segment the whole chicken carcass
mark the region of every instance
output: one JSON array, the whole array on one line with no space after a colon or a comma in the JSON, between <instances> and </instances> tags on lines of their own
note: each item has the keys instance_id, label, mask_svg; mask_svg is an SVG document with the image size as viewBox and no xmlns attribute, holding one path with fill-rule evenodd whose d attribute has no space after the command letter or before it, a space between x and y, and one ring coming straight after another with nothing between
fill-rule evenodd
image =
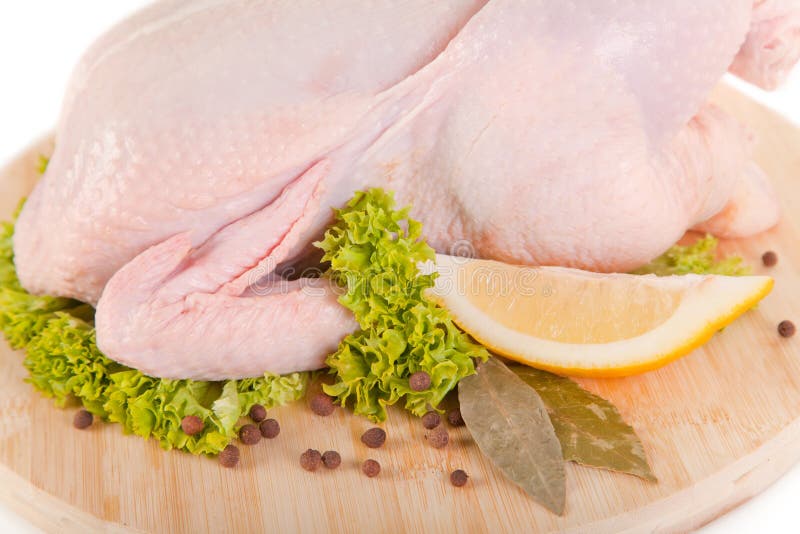
<instances>
[{"instance_id":1,"label":"whole chicken carcass","mask_svg":"<svg viewBox=\"0 0 800 534\"><path fill-rule=\"evenodd\" d=\"M454 243L469 242L478 256L519 263L572 266L602 271L626 271L653 259L693 226L724 236L745 236L773 226L778 216L775 198L761 170L749 158L749 132L704 100L727 68L770 87L784 75L799 54L797 1L696 0L388 0L327 2L320 0L171 0L154 4L113 29L93 46L78 66L66 95L52 161L19 217L13 245L21 283L32 292L74 297L97 305L97 344L109 357L158 377L224 379L318 368L356 323L324 280L282 280L279 269L304 258L331 219L331 207L341 206L357 190L375 186L393 190L424 224L426 240L445 253Z\"/></svg>"}]
</instances>

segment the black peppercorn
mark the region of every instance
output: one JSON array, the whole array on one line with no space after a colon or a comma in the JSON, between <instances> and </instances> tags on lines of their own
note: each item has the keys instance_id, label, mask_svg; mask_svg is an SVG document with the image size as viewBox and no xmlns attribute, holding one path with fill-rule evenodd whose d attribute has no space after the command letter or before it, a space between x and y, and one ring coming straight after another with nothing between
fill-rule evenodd
<instances>
[{"instance_id":1,"label":"black peppercorn","mask_svg":"<svg viewBox=\"0 0 800 534\"><path fill-rule=\"evenodd\" d=\"M425 414L422 418L422 423L425 428L430 430L437 427L441 422L441 417L437 412L430 411Z\"/></svg>"},{"instance_id":2,"label":"black peppercorn","mask_svg":"<svg viewBox=\"0 0 800 534\"><path fill-rule=\"evenodd\" d=\"M280 432L280 426L278 422L274 419L267 419L259 425L259 429L262 436L267 439L272 439L278 436Z\"/></svg>"},{"instance_id":3,"label":"black peppercorn","mask_svg":"<svg viewBox=\"0 0 800 534\"><path fill-rule=\"evenodd\" d=\"M229 445L220 453L219 458L220 464L224 467L229 468L233 468L238 464L240 457L240 451L235 445Z\"/></svg>"},{"instance_id":4,"label":"black peppercorn","mask_svg":"<svg viewBox=\"0 0 800 534\"><path fill-rule=\"evenodd\" d=\"M425 439L430 443L432 447L439 449L445 447L449 442L449 435L447 430L443 426L439 426L425 433Z\"/></svg>"},{"instance_id":5,"label":"black peppercorn","mask_svg":"<svg viewBox=\"0 0 800 534\"><path fill-rule=\"evenodd\" d=\"M376 461L372 459L368 459L363 463L362 468L363 473L368 477L372 478L377 476L380 472L381 468L380 464Z\"/></svg>"},{"instance_id":6,"label":"black peppercorn","mask_svg":"<svg viewBox=\"0 0 800 534\"><path fill-rule=\"evenodd\" d=\"M762 256L762 261L765 267L772 267L776 265L778 261L778 255L773 251L766 251Z\"/></svg>"},{"instance_id":7,"label":"black peppercorn","mask_svg":"<svg viewBox=\"0 0 800 534\"><path fill-rule=\"evenodd\" d=\"M796 328L793 322L785 320L778 324L778 329L779 335L785 338L789 338L793 336L796 332Z\"/></svg>"},{"instance_id":8,"label":"black peppercorn","mask_svg":"<svg viewBox=\"0 0 800 534\"><path fill-rule=\"evenodd\" d=\"M85 429L92 425L93 421L93 415L86 410L82 409L75 414L73 421L74 428L81 429Z\"/></svg>"},{"instance_id":9,"label":"black peppercorn","mask_svg":"<svg viewBox=\"0 0 800 534\"><path fill-rule=\"evenodd\" d=\"M312 449L308 449L301 455L300 460L301 467L307 471L313 472L318 469L322 462L322 457L319 451Z\"/></svg>"},{"instance_id":10,"label":"black peppercorn","mask_svg":"<svg viewBox=\"0 0 800 534\"><path fill-rule=\"evenodd\" d=\"M266 419L267 413L266 408L259 404L254 404L249 411L249 415L252 420L257 423L261 423Z\"/></svg>"},{"instance_id":11,"label":"black peppercorn","mask_svg":"<svg viewBox=\"0 0 800 534\"><path fill-rule=\"evenodd\" d=\"M335 451L327 451L322 454L321 460L324 466L329 469L336 469L341 463L341 457L339 453Z\"/></svg>"},{"instance_id":12,"label":"black peppercorn","mask_svg":"<svg viewBox=\"0 0 800 534\"><path fill-rule=\"evenodd\" d=\"M239 438L242 443L246 445L254 445L258 443L261 439L262 435L259 429L256 425L252 424L246 424L240 428L239 433Z\"/></svg>"},{"instance_id":13,"label":"black peppercorn","mask_svg":"<svg viewBox=\"0 0 800 534\"><path fill-rule=\"evenodd\" d=\"M447 413L447 418L449 423L454 427L459 427L465 425L460 409L456 408Z\"/></svg>"},{"instance_id":14,"label":"black peppercorn","mask_svg":"<svg viewBox=\"0 0 800 534\"><path fill-rule=\"evenodd\" d=\"M383 429L375 427L368 430L362 435L361 440L367 447L372 448L377 448L381 447L384 443L386 439L386 433Z\"/></svg>"},{"instance_id":15,"label":"black peppercorn","mask_svg":"<svg viewBox=\"0 0 800 534\"><path fill-rule=\"evenodd\" d=\"M318 393L312 397L310 404L311 410L316 414L322 416L328 416L334 411L335 405L331 397L323 393Z\"/></svg>"},{"instance_id":16,"label":"black peppercorn","mask_svg":"<svg viewBox=\"0 0 800 534\"><path fill-rule=\"evenodd\" d=\"M181 422L181 427L184 433L189 436L193 436L198 434L204 430L204 422L197 416L190 415L184 417Z\"/></svg>"},{"instance_id":17,"label":"black peppercorn","mask_svg":"<svg viewBox=\"0 0 800 534\"><path fill-rule=\"evenodd\" d=\"M424 391L430 388L431 384L431 377L427 372L423 371L419 371L412 374L409 378L409 386L411 390L418 392Z\"/></svg>"},{"instance_id":18,"label":"black peppercorn","mask_svg":"<svg viewBox=\"0 0 800 534\"><path fill-rule=\"evenodd\" d=\"M450 480L452 485L457 487L461 487L465 485L468 481L469 477L466 472L460 469L457 469L450 474Z\"/></svg>"}]
</instances>

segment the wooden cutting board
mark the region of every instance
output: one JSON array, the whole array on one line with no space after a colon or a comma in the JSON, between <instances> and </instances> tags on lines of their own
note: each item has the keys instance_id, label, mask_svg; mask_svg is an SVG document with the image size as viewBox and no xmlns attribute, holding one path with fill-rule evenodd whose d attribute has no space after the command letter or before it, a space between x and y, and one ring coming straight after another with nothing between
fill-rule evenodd
<instances>
[{"instance_id":1,"label":"wooden cutting board","mask_svg":"<svg viewBox=\"0 0 800 534\"><path fill-rule=\"evenodd\" d=\"M775 183L785 211L779 227L755 238L724 243L724 251L742 254L759 273L768 272L777 280L775 291L760 305L699 350L661 370L625 379L581 381L587 388L613 401L641 436L659 482L650 484L633 477L568 465L568 495L565 517L556 517L532 501L485 460L463 428L450 432L454 439L446 450L435 450L425 444L421 424L395 409L390 414L387 445L377 451L368 450L358 441L369 422L340 410L327 419L312 415L303 402L270 412L283 426L279 438L242 449L242 461L236 470L223 470L216 461L160 450L155 443L123 435L117 425L96 425L86 432L71 428L73 410L61 411L23 382L22 356L0 341L0 500L45 530L64 532L90 529L195 532L253 531L412 532L462 531L682 531L697 528L759 492L788 469L800 456L800 336L787 340L777 336L776 324L789 317L800 323L800 130L730 89L721 89L715 98L759 133L757 158ZM52 149L47 140L29 149L0 173L0 218L7 219L19 200L33 187L37 156ZM299 454L307 448L339 450L344 460L339 470L307 473L298 466ZM366 479L357 467L370 456L384 466L378 479ZM448 482L449 471L463 467L472 477L467 487L454 489ZM760 265L760 255L769 248L778 252L781 262L768 271Z\"/></svg>"}]
</instances>

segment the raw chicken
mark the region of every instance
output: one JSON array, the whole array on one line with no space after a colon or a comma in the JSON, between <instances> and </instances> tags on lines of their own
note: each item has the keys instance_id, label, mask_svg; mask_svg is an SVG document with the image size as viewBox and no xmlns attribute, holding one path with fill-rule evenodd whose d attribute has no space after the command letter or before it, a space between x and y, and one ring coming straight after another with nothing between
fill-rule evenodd
<instances>
[{"instance_id":1,"label":"raw chicken","mask_svg":"<svg viewBox=\"0 0 800 534\"><path fill-rule=\"evenodd\" d=\"M651 260L694 226L725 236L747 235L771 227L779 216L774 196L761 170L749 158L749 132L704 100L730 64L748 78L772 86L796 58L798 9L786 9L789 3L745 0L594 0L387 0L335 2L316 0L172 0L155 4L112 30L89 51L75 72L57 131L57 147L47 172L22 211L15 235L15 259L22 284L32 292L69 296L97 304L97 344L110 357L155 376L206 379L232 378L319 368L325 357L356 324L324 280L283 280L281 270L305 257L330 220L332 206L341 206L357 189L378 186L396 191L400 203L412 203L431 244L444 253L467 242L478 256L514 262L625 271Z\"/></svg>"}]
</instances>

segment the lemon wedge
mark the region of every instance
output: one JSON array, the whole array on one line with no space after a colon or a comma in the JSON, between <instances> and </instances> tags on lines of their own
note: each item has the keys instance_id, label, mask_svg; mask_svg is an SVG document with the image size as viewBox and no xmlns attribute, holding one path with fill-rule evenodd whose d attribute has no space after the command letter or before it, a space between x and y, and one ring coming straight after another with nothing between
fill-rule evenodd
<instances>
[{"instance_id":1,"label":"lemon wedge","mask_svg":"<svg viewBox=\"0 0 800 534\"><path fill-rule=\"evenodd\" d=\"M771 277L745 276L691 275L660 277L653 275L601 274L566 268L516 266L497 262L438 255L436 268L440 275L428 293L429 298L449 310L458 325L493 352L534 367L568 375L594 377L617 377L640 373L660 367L690 352L708 341L714 334L751 308L770 292L774 283Z\"/></svg>"}]
</instances>

